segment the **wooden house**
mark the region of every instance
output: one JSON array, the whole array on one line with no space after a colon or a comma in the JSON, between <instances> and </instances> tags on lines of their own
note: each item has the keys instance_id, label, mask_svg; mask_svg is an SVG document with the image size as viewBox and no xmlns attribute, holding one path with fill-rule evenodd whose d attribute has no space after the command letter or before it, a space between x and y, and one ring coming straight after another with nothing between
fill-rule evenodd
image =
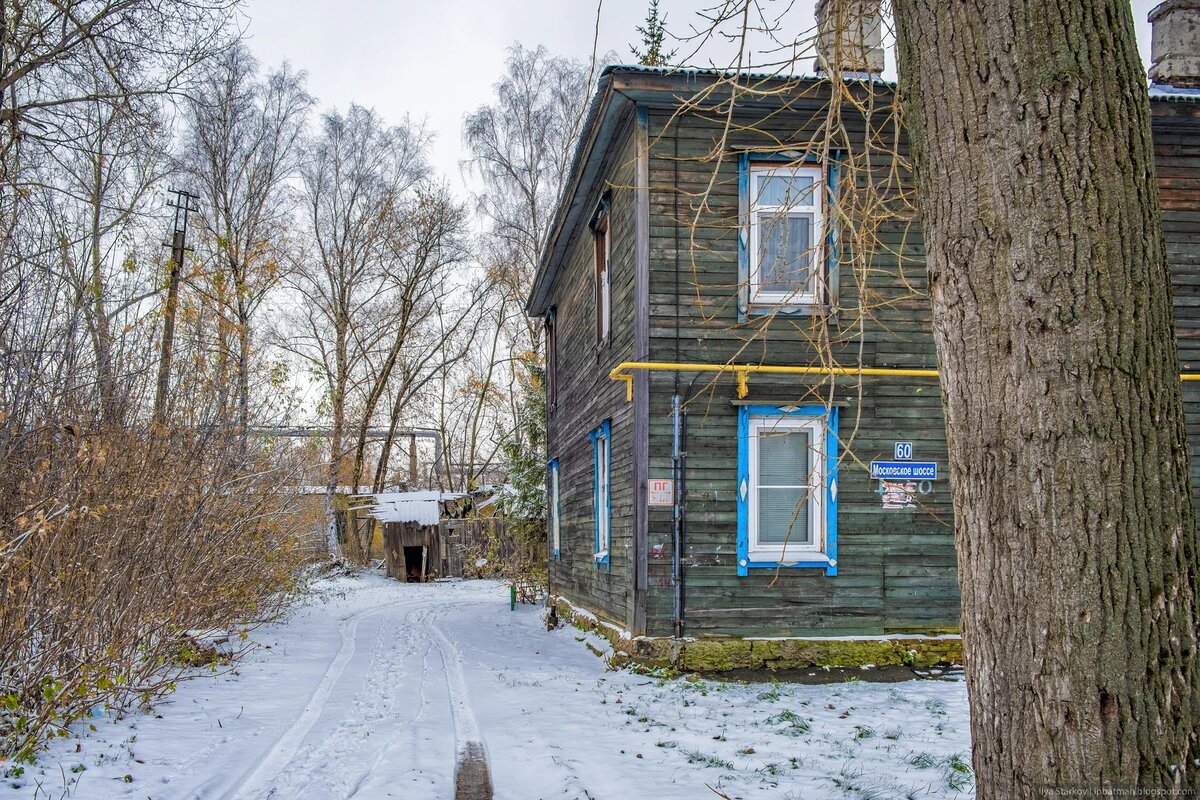
<instances>
[{"instance_id":1,"label":"wooden house","mask_svg":"<svg viewBox=\"0 0 1200 800\"><path fill-rule=\"evenodd\" d=\"M744 76L731 117L729 76L710 71L610 66L600 79L526 309L546 324L549 581L561 610L597 622L625 655L692 668L953 661L959 599L944 425L918 221L898 211L874 224L869 252L848 234L863 227L844 200L857 189L888 182L894 200L913 187L899 160L907 145L889 116L894 86L867 74L844 83L816 77ZM1151 92L1154 140L1184 370L1200 367L1200 249L1200 91L1156 85ZM1193 449L1200 446L1200 392L1185 384Z\"/></svg>"}]
</instances>

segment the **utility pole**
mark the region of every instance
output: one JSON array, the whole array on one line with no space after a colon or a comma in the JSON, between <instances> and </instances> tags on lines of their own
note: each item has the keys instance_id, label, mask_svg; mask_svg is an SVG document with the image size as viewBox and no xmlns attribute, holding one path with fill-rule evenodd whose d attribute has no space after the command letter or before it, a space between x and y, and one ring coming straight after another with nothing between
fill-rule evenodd
<instances>
[{"instance_id":1,"label":"utility pole","mask_svg":"<svg viewBox=\"0 0 1200 800\"><path fill-rule=\"evenodd\" d=\"M165 429L173 345L174 330L182 268L186 254L191 251L186 242L189 213L200 210L194 203L199 198L185 190L174 189L169 192L176 197L166 205L175 209L171 241L163 244L172 250L168 265L167 297L164 312L163 331L157 380L153 421L155 429Z\"/></svg>"},{"instance_id":2,"label":"utility pole","mask_svg":"<svg viewBox=\"0 0 1200 800\"><path fill-rule=\"evenodd\" d=\"M408 487L411 492L416 487L418 478L417 473L417 435L410 435L409 454L409 470Z\"/></svg>"}]
</instances>

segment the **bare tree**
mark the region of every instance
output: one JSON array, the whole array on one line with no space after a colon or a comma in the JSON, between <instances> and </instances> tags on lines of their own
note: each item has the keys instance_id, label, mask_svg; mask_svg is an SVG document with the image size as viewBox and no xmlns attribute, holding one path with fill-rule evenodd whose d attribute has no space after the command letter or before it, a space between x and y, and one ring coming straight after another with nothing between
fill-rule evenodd
<instances>
[{"instance_id":1,"label":"bare tree","mask_svg":"<svg viewBox=\"0 0 1200 800\"><path fill-rule=\"evenodd\" d=\"M270 291L279 284L282 276L280 247L292 205L286 182L299 170L299 142L313 101L304 88L305 76L285 65L259 79L257 63L244 44L238 43L214 59L189 96L185 109L188 129L181 161L200 197L200 219L211 258L207 289L230 322L219 327L219 358L234 350L236 425L243 438L249 425L253 318ZM218 376L218 386L223 398L229 395L223 369ZM228 421L223 401L221 416ZM232 333L236 343L224 341Z\"/></svg>"},{"instance_id":2,"label":"bare tree","mask_svg":"<svg viewBox=\"0 0 1200 800\"><path fill-rule=\"evenodd\" d=\"M495 88L495 102L479 108L465 120L463 138L470 155L468 164L485 186L477 198L477 209L489 223L488 276L507 300L511 319L521 325L525 350L540 351L539 323L527 319L521 309L552 223L552 215L565 181L586 108L585 104L594 70L587 65L568 58L551 56L544 47L529 50L516 43L509 50L505 73Z\"/></svg>"},{"instance_id":3,"label":"bare tree","mask_svg":"<svg viewBox=\"0 0 1200 800\"><path fill-rule=\"evenodd\" d=\"M550 55L544 47L529 50L516 43L509 51L505 73L495 87L495 102L478 108L465 122L463 136L470 155L468 165L484 184L476 205L488 224L489 234L482 256L495 299L491 305L497 335L485 367L470 384L476 413L467 428L471 448L460 456L473 472L485 409L496 410L495 393L499 386L509 399L506 417L492 416L489 422L499 428L507 451L541 463L544 457L537 442L527 441L522 400L527 380L542 368L542 321L526 317L523 304L553 223L553 213L567 177L586 109L586 100L597 66Z\"/></svg>"},{"instance_id":4,"label":"bare tree","mask_svg":"<svg viewBox=\"0 0 1200 800\"><path fill-rule=\"evenodd\" d=\"M318 134L301 169L306 241L298 261L294 285L304 300L297 331L288 346L315 367L326 387L331 430L326 481L326 505L330 552L340 552L333 498L340 480L352 478L341 469L347 453L348 406L371 341L376 306L389 302L383 295L399 209L406 196L427 173L425 154L428 138L420 128L408 123L389 128L374 111L353 104L344 116L333 110L325 114Z\"/></svg>"},{"instance_id":5,"label":"bare tree","mask_svg":"<svg viewBox=\"0 0 1200 800\"><path fill-rule=\"evenodd\" d=\"M395 230L388 243L388 259L382 287L387 305L377 305L369 334L361 337L367 368L363 383L364 395L357 428L352 483L359 484L364 471L368 432L383 401L388 401L387 432L381 444L372 483L376 491L383 489L396 430L410 402L429 382L463 358L479 326L478 306L481 293L468 286L455 271L468 256L465 240L465 209L451 199L444 185L421 186L413 198L401 206ZM454 338L465 343L457 348L444 348L451 331L461 335Z\"/></svg>"}]
</instances>

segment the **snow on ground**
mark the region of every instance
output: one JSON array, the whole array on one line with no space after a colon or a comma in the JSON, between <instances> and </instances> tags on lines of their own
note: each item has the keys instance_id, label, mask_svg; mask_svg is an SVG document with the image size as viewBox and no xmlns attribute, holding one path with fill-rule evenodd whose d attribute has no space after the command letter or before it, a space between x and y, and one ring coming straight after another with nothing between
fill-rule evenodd
<instances>
[{"instance_id":1,"label":"snow on ground","mask_svg":"<svg viewBox=\"0 0 1200 800\"><path fill-rule=\"evenodd\" d=\"M84 800L329 800L336 798L452 799L456 725L475 724L487 748L496 797L505 800L544 798L688 800L719 797L709 786L733 798L852 798L971 798L965 689L961 680L805 685L672 679L609 671L586 645L603 649L605 641L568 627L547 634L536 607L508 608L506 585L487 581L405 585L370 574L322 581L313 596L283 622L258 630L253 636L264 645L229 673L189 681L150 714L93 719L94 732L81 725L76 738L60 740L33 766L4 778L0 798L73 798Z\"/></svg>"}]
</instances>

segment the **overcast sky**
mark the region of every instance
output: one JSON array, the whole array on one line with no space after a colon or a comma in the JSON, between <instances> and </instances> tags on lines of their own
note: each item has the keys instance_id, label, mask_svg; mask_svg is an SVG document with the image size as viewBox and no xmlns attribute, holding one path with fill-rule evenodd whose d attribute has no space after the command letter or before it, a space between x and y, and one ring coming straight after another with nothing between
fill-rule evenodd
<instances>
[{"instance_id":1,"label":"overcast sky","mask_svg":"<svg viewBox=\"0 0 1200 800\"><path fill-rule=\"evenodd\" d=\"M542 44L555 54L590 59L596 34L596 0L246 0L247 27L251 48L264 64L274 66L285 60L309 73L309 87L323 107L345 108L351 101L375 108L389 120L398 121L406 114L425 121L437 135L432 156L434 164L460 191L461 125L465 115L491 99L494 85L503 68L506 48L518 41L530 47ZM599 17L598 52L615 51L623 62L631 60L629 45L639 40L635 28L645 17L648 0L603 0ZM661 0L670 31L683 35L689 26L702 24L696 12L718 4L716 0ZM1149 27L1145 17L1158 0L1133 0L1143 61L1149 62ZM812 0L796 0L785 19L801 30L812 27ZM724 64L729 55L710 45L694 62ZM786 8L790 0L767 1L766 8ZM682 54L688 47L676 44ZM887 53L890 68L894 54Z\"/></svg>"}]
</instances>

